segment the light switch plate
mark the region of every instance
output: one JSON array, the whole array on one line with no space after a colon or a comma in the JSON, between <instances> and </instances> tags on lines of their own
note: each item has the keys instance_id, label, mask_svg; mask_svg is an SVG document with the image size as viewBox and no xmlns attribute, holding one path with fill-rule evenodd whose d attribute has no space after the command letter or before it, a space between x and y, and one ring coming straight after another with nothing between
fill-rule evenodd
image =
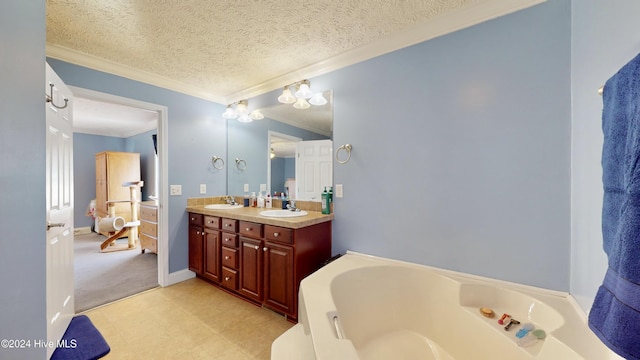
<instances>
[{"instance_id":1,"label":"light switch plate","mask_svg":"<svg viewBox=\"0 0 640 360\"><path fill-rule=\"evenodd\" d=\"M260 190L261 192L265 192L267 189L266 184L260 184Z\"/></svg>"},{"instance_id":2,"label":"light switch plate","mask_svg":"<svg viewBox=\"0 0 640 360\"><path fill-rule=\"evenodd\" d=\"M335 194L336 198L342 198L343 196L343 184L336 184L335 189Z\"/></svg>"},{"instance_id":3,"label":"light switch plate","mask_svg":"<svg viewBox=\"0 0 640 360\"><path fill-rule=\"evenodd\" d=\"M173 196L182 195L182 189L181 185L170 185L170 195Z\"/></svg>"},{"instance_id":4,"label":"light switch plate","mask_svg":"<svg viewBox=\"0 0 640 360\"><path fill-rule=\"evenodd\" d=\"M244 184L244 190L242 191L246 192L249 192L249 184Z\"/></svg>"},{"instance_id":5,"label":"light switch plate","mask_svg":"<svg viewBox=\"0 0 640 360\"><path fill-rule=\"evenodd\" d=\"M206 194L206 184L200 184L200 194Z\"/></svg>"}]
</instances>

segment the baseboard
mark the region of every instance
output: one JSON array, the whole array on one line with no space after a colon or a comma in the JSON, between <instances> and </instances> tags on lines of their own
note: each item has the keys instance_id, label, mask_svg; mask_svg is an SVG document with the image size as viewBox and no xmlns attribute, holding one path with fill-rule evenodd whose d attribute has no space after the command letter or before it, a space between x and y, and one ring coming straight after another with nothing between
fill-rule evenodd
<instances>
[{"instance_id":1,"label":"baseboard","mask_svg":"<svg viewBox=\"0 0 640 360\"><path fill-rule=\"evenodd\" d=\"M91 233L91 228L89 227L82 227L80 228L75 228L74 231L74 235L78 235L87 234Z\"/></svg>"},{"instance_id":2,"label":"baseboard","mask_svg":"<svg viewBox=\"0 0 640 360\"><path fill-rule=\"evenodd\" d=\"M167 284L164 286L169 286L178 283L195 277L195 273L187 269L185 269L180 271L174 272L169 274Z\"/></svg>"}]
</instances>

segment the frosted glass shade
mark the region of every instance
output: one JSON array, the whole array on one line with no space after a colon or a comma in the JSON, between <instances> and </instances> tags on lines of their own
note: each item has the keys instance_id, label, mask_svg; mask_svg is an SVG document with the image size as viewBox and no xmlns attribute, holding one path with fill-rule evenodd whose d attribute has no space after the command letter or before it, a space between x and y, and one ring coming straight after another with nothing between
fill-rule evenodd
<instances>
[{"instance_id":1,"label":"frosted glass shade","mask_svg":"<svg viewBox=\"0 0 640 360\"><path fill-rule=\"evenodd\" d=\"M278 101L281 103L288 104L293 104L296 100L296 99L291 92L289 88L285 88L282 94L278 97Z\"/></svg>"},{"instance_id":2,"label":"frosted glass shade","mask_svg":"<svg viewBox=\"0 0 640 360\"><path fill-rule=\"evenodd\" d=\"M309 102L307 102L307 100L303 98L299 98L294 104L293 107L297 109L308 109L310 106Z\"/></svg>"},{"instance_id":3,"label":"frosted glass shade","mask_svg":"<svg viewBox=\"0 0 640 360\"><path fill-rule=\"evenodd\" d=\"M327 100L326 100L321 92L314 94L309 101L310 104L316 106L321 106L327 104Z\"/></svg>"}]
</instances>

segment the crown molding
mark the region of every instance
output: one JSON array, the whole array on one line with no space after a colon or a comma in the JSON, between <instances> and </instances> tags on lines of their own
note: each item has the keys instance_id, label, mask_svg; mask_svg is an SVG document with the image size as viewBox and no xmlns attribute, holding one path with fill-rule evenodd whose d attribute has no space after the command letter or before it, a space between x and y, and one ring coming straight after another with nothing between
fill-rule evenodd
<instances>
[{"instance_id":1,"label":"crown molding","mask_svg":"<svg viewBox=\"0 0 640 360\"><path fill-rule=\"evenodd\" d=\"M66 62L130 79L174 91L182 93L203 99L219 103L225 103L226 99L207 92L200 88L190 86L178 81L152 73L136 69L107 60L93 56L60 46L47 44L46 47L46 56Z\"/></svg>"},{"instance_id":2,"label":"crown molding","mask_svg":"<svg viewBox=\"0 0 640 360\"><path fill-rule=\"evenodd\" d=\"M287 84L304 79L309 79L367 60L450 33L511 13L542 3L548 0L488 0L477 4L435 17L424 23L418 24L403 31L391 34L385 38L340 54L335 56L271 79L251 87L231 94L214 94L159 75L135 69L59 46L51 45L46 45L46 55L50 57L78 65L120 76L218 103L223 104L229 104L244 99L248 99L278 89Z\"/></svg>"}]
</instances>

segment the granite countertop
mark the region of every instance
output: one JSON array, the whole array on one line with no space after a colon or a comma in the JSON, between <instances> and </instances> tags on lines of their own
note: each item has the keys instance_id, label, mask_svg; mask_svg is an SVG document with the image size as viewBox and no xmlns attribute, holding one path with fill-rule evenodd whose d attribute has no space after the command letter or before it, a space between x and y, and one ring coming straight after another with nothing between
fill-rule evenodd
<instances>
[{"instance_id":1,"label":"granite countertop","mask_svg":"<svg viewBox=\"0 0 640 360\"><path fill-rule=\"evenodd\" d=\"M206 215L246 221L295 229L301 228L329 221L334 219L334 214L323 214L317 211L312 211L306 210L308 215L299 217L285 218L281 218L265 217L258 214L262 211L271 209L261 208L246 207L235 209L224 210L216 209L206 209L204 205L187 205L186 212L196 213Z\"/></svg>"}]
</instances>

